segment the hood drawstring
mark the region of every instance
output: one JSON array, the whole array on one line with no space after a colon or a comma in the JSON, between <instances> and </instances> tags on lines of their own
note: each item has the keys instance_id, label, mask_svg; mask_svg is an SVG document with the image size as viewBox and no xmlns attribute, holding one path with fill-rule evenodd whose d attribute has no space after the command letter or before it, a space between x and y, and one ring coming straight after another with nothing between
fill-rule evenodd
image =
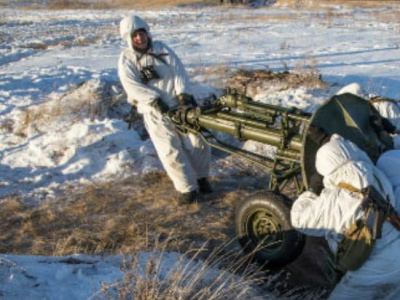
<instances>
[{"instance_id":1,"label":"hood drawstring","mask_svg":"<svg viewBox=\"0 0 400 300\"><path fill-rule=\"evenodd\" d=\"M165 57L169 55L168 53L163 53L157 54L151 51L148 52L144 53L141 53L140 57L139 55L138 57L138 61L140 66L142 67L141 62L142 59L147 55L151 57L152 57L153 61L153 66L154 64L154 59L156 59L162 62L163 64L168 65L167 61L166 61Z\"/></svg>"}]
</instances>

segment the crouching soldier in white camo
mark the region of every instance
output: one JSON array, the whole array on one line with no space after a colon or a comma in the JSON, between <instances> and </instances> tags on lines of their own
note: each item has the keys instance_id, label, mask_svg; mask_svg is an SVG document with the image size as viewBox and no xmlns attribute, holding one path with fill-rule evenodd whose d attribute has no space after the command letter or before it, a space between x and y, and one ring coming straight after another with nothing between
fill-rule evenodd
<instances>
[{"instance_id":1,"label":"crouching soldier in white camo","mask_svg":"<svg viewBox=\"0 0 400 300\"><path fill-rule=\"evenodd\" d=\"M367 94L358 83L353 83L343 87L343 88L336 93L338 95L346 93L350 93L367 100L370 102L379 114L380 116L384 118L384 124L382 124L386 131L392 136L393 140L393 147L396 149L400 149L400 102L397 100L387 98L379 96L368 96Z\"/></svg>"},{"instance_id":2,"label":"crouching soldier in white camo","mask_svg":"<svg viewBox=\"0 0 400 300\"><path fill-rule=\"evenodd\" d=\"M347 235L352 224L357 224L356 220L363 220L367 218L366 213L362 205L366 199L360 191L369 186L373 186L377 190L379 195L389 200L392 209L399 207L400 198L395 199L391 185L385 174L375 166L365 153L358 148L355 144L337 135L333 135L330 140L318 150L316 158L316 169L323 177L324 188L319 196L312 192L305 192L294 202L291 212L291 219L293 227L305 234L316 236L325 237L337 263L340 251L343 247L343 238ZM365 257L361 264L352 270L347 269L330 294L329 299L400 299L400 256L398 252L400 248L400 232L390 222L383 218L378 228L380 237L374 240L366 256L358 250L346 257L356 260L361 256ZM400 160L395 167L399 169Z\"/></svg>"},{"instance_id":3,"label":"crouching soldier in white camo","mask_svg":"<svg viewBox=\"0 0 400 300\"><path fill-rule=\"evenodd\" d=\"M375 96L370 99L370 101L380 114L382 117L386 118L395 126L394 133L400 134L400 105L399 101L392 99L387 98L378 96Z\"/></svg>"},{"instance_id":4,"label":"crouching soldier in white camo","mask_svg":"<svg viewBox=\"0 0 400 300\"><path fill-rule=\"evenodd\" d=\"M373 105L380 115L389 121L393 126L389 131L392 135L395 150L396 149L400 149L400 103L396 100L378 96L374 96L368 101Z\"/></svg>"},{"instance_id":5,"label":"crouching soldier in white camo","mask_svg":"<svg viewBox=\"0 0 400 300\"><path fill-rule=\"evenodd\" d=\"M202 193L208 193L213 192L207 178L210 166L210 147L203 142L200 138L192 134L184 136L179 134L172 122L162 114L172 108L183 106L195 105L194 99L190 93L190 84L188 76L182 63L175 53L161 41L153 41L150 32L149 26L144 20L137 16L130 16L123 19L120 24L120 35L127 42L128 46L120 55L118 69L120 80L128 96L128 100L132 105L136 105L139 113L143 115L143 119L147 130L165 170L172 181L176 190L180 193L179 202L184 203L192 203L197 201L198 196L197 189Z\"/></svg>"}]
</instances>

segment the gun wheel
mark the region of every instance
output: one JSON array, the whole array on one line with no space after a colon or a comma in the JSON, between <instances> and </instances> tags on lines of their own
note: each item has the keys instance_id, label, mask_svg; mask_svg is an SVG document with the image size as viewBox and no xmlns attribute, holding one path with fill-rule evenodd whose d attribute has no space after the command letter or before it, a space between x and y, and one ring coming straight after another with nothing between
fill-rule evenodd
<instances>
[{"instance_id":1,"label":"gun wheel","mask_svg":"<svg viewBox=\"0 0 400 300\"><path fill-rule=\"evenodd\" d=\"M305 241L304 235L294 230L291 225L290 220L290 212L291 200L281 194L270 191L265 191L253 195L243 201L236 211L235 222L236 232L239 238L239 242L246 253L253 255L257 262L265 265L270 268L283 267L296 259L303 250Z\"/></svg>"}]
</instances>

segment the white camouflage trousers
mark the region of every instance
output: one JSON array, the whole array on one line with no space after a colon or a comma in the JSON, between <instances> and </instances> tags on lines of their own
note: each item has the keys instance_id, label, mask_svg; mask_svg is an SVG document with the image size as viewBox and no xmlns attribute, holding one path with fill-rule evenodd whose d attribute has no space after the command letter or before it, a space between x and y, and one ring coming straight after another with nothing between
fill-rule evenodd
<instances>
[{"instance_id":1,"label":"white camouflage trousers","mask_svg":"<svg viewBox=\"0 0 400 300\"><path fill-rule=\"evenodd\" d=\"M193 134L181 135L176 129L174 125L168 118L164 117L158 112L150 112L143 115L145 125L160 160L165 170L172 181L177 192L185 193L197 189L197 180L209 175L211 152L210 146L205 143L201 138Z\"/></svg>"}]
</instances>

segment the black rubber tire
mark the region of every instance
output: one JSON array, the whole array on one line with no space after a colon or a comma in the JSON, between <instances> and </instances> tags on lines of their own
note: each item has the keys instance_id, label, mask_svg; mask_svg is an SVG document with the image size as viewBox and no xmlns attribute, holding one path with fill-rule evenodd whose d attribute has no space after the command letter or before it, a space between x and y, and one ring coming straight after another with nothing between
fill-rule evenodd
<instances>
[{"instance_id":1,"label":"black rubber tire","mask_svg":"<svg viewBox=\"0 0 400 300\"><path fill-rule=\"evenodd\" d=\"M246 253L253 255L255 260L259 263L269 268L279 268L284 266L295 260L301 253L304 247L305 241L305 236L292 228L290 217L290 208L293 202L284 195L269 190L254 194L243 201L236 210L235 221L235 227L239 242Z\"/></svg>"}]
</instances>

